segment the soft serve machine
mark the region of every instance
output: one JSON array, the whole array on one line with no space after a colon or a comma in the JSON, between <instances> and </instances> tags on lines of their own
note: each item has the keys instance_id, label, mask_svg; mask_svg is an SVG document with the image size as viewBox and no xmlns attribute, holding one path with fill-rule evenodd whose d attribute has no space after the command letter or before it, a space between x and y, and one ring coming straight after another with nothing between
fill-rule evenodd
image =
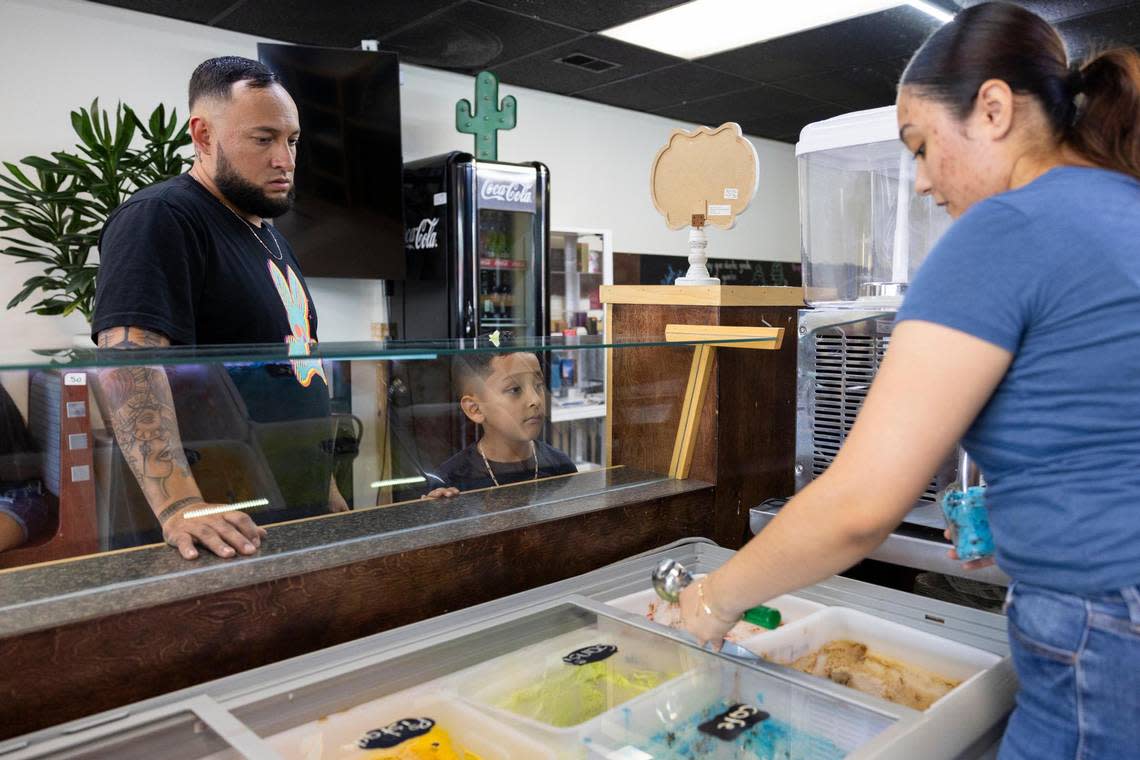
<instances>
[{"instance_id":1,"label":"soft serve machine","mask_svg":"<svg viewBox=\"0 0 1140 760\"><path fill-rule=\"evenodd\" d=\"M914 159L900 142L894 106L849 114L806 126L797 145L804 294L808 307L799 315L795 487L799 492L830 465L846 438L889 345L896 311L914 274L952 219L929 198L914 193ZM1004 585L1009 579L993 566L981 571L964 571L959 563L945 557L950 545L941 537L946 525L939 503L940 493L949 486L963 487L978 483L978 474L961 450L945 462L901 525L871 558L893 564ZM752 510L752 531L758 533L780 508L766 503Z\"/></svg>"}]
</instances>

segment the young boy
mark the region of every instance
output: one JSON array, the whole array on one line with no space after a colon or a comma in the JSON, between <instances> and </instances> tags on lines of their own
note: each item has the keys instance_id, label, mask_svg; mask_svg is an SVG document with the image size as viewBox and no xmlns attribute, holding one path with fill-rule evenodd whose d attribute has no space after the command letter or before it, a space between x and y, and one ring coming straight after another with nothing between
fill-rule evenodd
<instances>
[{"instance_id":1,"label":"young boy","mask_svg":"<svg viewBox=\"0 0 1140 760\"><path fill-rule=\"evenodd\" d=\"M453 496L462 491L502 485L577 472L575 465L565 454L539 440L544 428L546 404L546 387L537 357L534 353L517 352L504 354L484 353L472 354L457 358L456 377L461 397L459 403L467 418L482 427L482 436L477 441L443 463L435 473L425 473L433 489L425 497L432 498Z\"/></svg>"}]
</instances>

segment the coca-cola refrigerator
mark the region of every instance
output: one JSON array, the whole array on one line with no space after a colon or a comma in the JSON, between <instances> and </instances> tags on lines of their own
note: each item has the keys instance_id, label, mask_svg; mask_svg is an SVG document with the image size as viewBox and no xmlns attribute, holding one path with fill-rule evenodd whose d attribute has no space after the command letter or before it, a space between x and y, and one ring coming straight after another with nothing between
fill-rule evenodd
<instances>
[{"instance_id":1,"label":"coca-cola refrigerator","mask_svg":"<svg viewBox=\"0 0 1140 760\"><path fill-rule=\"evenodd\" d=\"M477 160L469 154L455 152L404 164L404 199L406 279L394 284L390 318L393 338L417 340L472 338L499 330L517 337L546 335L549 310L548 268L549 228L549 172L542 163L515 164Z\"/></svg>"},{"instance_id":2,"label":"coca-cola refrigerator","mask_svg":"<svg viewBox=\"0 0 1140 760\"><path fill-rule=\"evenodd\" d=\"M542 163L515 164L477 160L469 154L455 152L404 164L405 279L393 283L390 305L390 334L399 340L463 340L465 345L497 331L507 340L547 335L549 325L549 172ZM392 491L393 501L414 497L431 483L430 475L437 466L475 439L475 428L459 410L449 361L393 361L389 381L389 414L392 445L391 474L393 479L422 478L422 482Z\"/></svg>"}]
</instances>

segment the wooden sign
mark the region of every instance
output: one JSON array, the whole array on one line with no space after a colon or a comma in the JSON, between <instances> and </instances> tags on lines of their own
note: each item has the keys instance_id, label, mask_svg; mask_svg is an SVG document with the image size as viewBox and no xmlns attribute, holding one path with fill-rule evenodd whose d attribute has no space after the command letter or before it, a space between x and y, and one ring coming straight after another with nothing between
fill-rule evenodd
<instances>
[{"instance_id":1,"label":"wooden sign","mask_svg":"<svg viewBox=\"0 0 1140 760\"><path fill-rule=\"evenodd\" d=\"M651 169L651 195L655 207L665 218L669 229L679 229L690 226L694 215L704 215L704 224L727 229L734 225L736 216L745 210L754 196L758 185L758 159L754 146L744 137L738 124L729 122L714 129L702 126L692 132L682 129L673 130L665 146L658 151Z\"/></svg>"}]
</instances>

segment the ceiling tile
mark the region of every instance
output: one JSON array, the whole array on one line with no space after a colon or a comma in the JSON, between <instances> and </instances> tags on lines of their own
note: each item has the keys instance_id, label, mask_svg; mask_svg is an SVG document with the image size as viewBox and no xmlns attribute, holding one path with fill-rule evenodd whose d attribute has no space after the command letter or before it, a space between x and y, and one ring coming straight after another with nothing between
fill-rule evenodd
<instances>
[{"instance_id":1,"label":"ceiling tile","mask_svg":"<svg viewBox=\"0 0 1140 760\"><path fill-rule=\"evenodd\" d=\"M652 111L691 100L707 98L714 95L751 88L753 83L741 78L691 63L683 63L644 75L581 91L576 94L586 99L632 109Z\"/></svg>"},{"instance_id":2,"label":"ceiling tile","mask_svg":"<svg viewBox=\"0 0 1140 760\"><path fill-rule=\"evenodd\" d=\"M780 88L801 95L845 106L852 110L860 110L894 104L897 84L909 58L897 58L888 60L781 81L775 85Z\"/></svg>"},{"instance_id":3,"label":"ceiling tile","mask_svg":"<svg viewBox=\"0 0 1140 760\"><path fill-rule=\"evenodd\" d=\"M610 28L684 3L689 0L481 0L486 3L547 21L587 31L597 31Z\"/></svg>"},{"instance_id":4,"label":"ceiling tile","mask_svg":"<svg viewBox=\"0 0 1140 760\"><path fill-rule=\"evenodd\" d=\"M597 35L590 35L496 67L495 71L504 82L562 94L568 94L649 72L664 67L684 63L681 59ZM596 72L559 62L562 58L578 53L617 64L616 68Z\"/></svg>"},{"instance_id":5,"label":"ceiling tile","mask_svg":"<svg viewBox=\"0 0 1140 760\"><path fill-rule=\"evenodd\" d=\"M928 15L909 7L900 7L699 59L702 64L760 82L768 83L850 67L875 61L909 56L917 49L929 34L939 27L939 23Z\"/></svg>"},{"instance_id":6,"label":"ceiling tile","mask_svg":"<svg viewBox=\"0 0 1140 760\"><path fill-rule=\"evenodd\" d=\"M1134 3L1126 7L1122 7L1064 22L1057 25L1068 46L1071 58L1082 58L1095 50L1117 45L1140 47L1140 4Z\"/></svg>"},{"instance_id":7,"label":"ceiling tile","mask_svg":"<svg viewBox=\"0 0 1140 760\"><path fill-rule=\"evenodd\" d=\"M1127 0L1007 0L1030 10L1048 21L1055 23L1062 20L1081 16L1102 11L1110 8L1132 4ZM980 4L983 0L959 0L949 5L965 8ZM948 4L942 1L941 5L945 6Z\"/></svg>"},{"instance_id":8,"label":"ceiling tile","mask_svg":"<svg viewBox=\"0 0 1140 760\"><path fill-rule=\"evenodd\" d=\"M833 117L848 112L841 106L821 105L802 111L746 120L739 123L746 134L789 142L797 141L800 130L808 124Z\"/></svg>"},{"instance_id":9,"label":"ceiling tile","mask_svg":"<svg viewBox=\"0 0 1140 760\"><path fill-rule=\"evenodd\" d=\"M361 38L379 38L383 49L397 51L406 62L471 73L492 66L506 82L708 125L737 120L749 134L793 142L805 124L843 112L889 104L894 98L895 83L909 56L939 24L924 13L902 7L688 62L589 32L605 29L682 3L676 0L325 0L92 0L101 4L246 32L272 39L339 47L356 47ZM1140 47L1140 2L1121 0L1014 0L1056 24L1076 56L1112 42ZM598 74L555 61L576 52L620 65ZM927 0L952 11L982 0Z\"/></svg>"},{"instance_id":10,"label":"ceiling tile","mask_svg":"<svg viewBox=\"0 0 1140 760\"><path fill-rule=\"evenodd\" d=\"M308 0L246 0L217 22L218 27L255 35L265 38L314 45L354 48L359 46L361 40L379 38L445 7L455 0L418 0L414 3L380 2L373 0L337 0L333 3L319 3ZM179 5L195 5L195 2L184 2Z\"/></svg>"},{"instance_id":11,"label":"ceiling tile","mask_svg":"<svg viewBox=\"0 0 1140 760\"><path fill-rule=\"evenodd\" d=\"M762 119L791 112L801 112L826 106L835 107L830 104L823 104L816 100L770 86L757 86L748 90L701 100L693 101L656 110L657 114L671 118L713 126L730 121L740 122Z\"/></svg>"},{"instance_id":12,"label":"ceiling tile","mask_svg":"<svg viewBox=\"0 0 1140 760\"><path fill-rule=\"evenodd\" d=\"M582 36L579 32L478 3L464 2L386 37L381 37L381 48L399 53L404 61L415 64L462 71L470 73L513 60Z\"/></svg>"},{"instance_id":13,"label":"ceiling tile","mask_svg":"<svg viewBox=\"0 0 1140 760\"><path fill-rule=\"evenodd\" d=\"M233 5L235 0L197 0L193 2L180 2L176 0L93 0L100 4L153 14L176 19L200 23L207 23Z\"/></svg>"}]
</instances>

